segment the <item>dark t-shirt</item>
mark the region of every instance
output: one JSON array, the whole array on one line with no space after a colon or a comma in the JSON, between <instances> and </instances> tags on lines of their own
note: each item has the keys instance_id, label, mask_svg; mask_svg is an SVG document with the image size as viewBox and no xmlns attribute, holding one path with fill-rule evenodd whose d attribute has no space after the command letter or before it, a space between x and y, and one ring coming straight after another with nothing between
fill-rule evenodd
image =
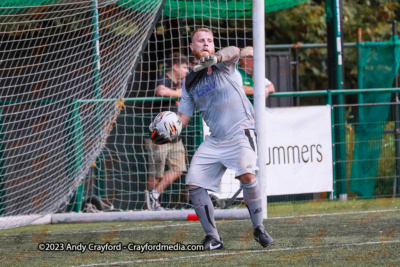
<instances>
[{"instance_id":1,"label":"dark t-shirt","mask_svg":"<svg viewBox=\"0 0 400 267\"><path fill-rule=\"evenodd\" d=\"M164 73L159 76L156 85L157 88L160 85L165 85L163 86L170 88L168 89L175 90L179 89L183 86L182 85L181 81L178 81L178 83L174 83L172 79L171 79ZM176 100L166 100L158 103L159 104L154 107L159 106L160 108L160 112L163 111L171 111L177 113L179 107L175 105Z\"/></svg>"}]
</instances>

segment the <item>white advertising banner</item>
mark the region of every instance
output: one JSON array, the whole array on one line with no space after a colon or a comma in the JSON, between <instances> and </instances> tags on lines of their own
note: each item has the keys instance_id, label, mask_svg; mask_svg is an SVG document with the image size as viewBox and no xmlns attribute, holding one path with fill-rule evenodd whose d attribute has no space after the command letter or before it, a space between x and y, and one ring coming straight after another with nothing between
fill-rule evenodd
<instances>
[{"instance_id":1,"label":"white advertising banner","mask_svg":"<svg viewBox=\"0 0 400 267\"><path fill-rule=\"evenodd\" d=\"M295 107L283 108L267 108L266 124L267 148L267 166L266 170L267 182L267 195L281 195L307 193L324 192L333 191L332 147L331 110L330 105L324 106Z\"/></svg>"},{"instance_id":2,"label":"white advertising banner","mask_svg":"<svg viewBox=\"0 0 400 267\"><path fill-rule=\"evenodd\" d=\"M331 109L329 105L324 106L297 107L275 108L267 108L265 124L267 139L266 155L267 196L295 194L325 192L333 191L332 149L331 128ZM223 199L232 197L239 188L240 184L238 180L234 178L234 171L228 169L221 181L221 192L215 194L218 198ZM203 120L203 129L204 135L209 134L209 129ZM238 197L243 197L241 193Z\"/></svg>"}]
</instances>

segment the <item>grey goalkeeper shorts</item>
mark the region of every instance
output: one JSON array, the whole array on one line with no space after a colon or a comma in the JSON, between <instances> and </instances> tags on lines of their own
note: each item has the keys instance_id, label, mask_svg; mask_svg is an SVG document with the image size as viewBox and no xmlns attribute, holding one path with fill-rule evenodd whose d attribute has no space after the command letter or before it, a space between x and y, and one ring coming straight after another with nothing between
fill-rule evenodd
<instances>
[{"instance_id":1,"label":"grey goalkeeper shorts","mask_svg":"<svg viewBox=\"0 0 400 267\"><path fill-rule=\"evenodd\" d=\"M257 147L255 131L246 129L240 134L229 139L218 141L213 139L209 136L207 136L204 142L200 145L192 159L189 170L186 177L186 185L192 185L201 187L218 193L220 190L221 179L227 168L234 170L236 178L237 177L246 173L250 173L256 175L258 171L257 162Z\"/></svg>"}]
</instances>

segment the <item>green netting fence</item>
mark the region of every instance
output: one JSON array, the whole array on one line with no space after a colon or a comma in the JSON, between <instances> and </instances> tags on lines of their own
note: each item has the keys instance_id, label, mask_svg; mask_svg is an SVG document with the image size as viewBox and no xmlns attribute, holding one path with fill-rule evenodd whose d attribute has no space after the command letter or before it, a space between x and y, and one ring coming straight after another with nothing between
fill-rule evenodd
<instances>
[{"instance_id":1,"label":"green netting fence","mask_svg":"<svg viewBox=\"0 0 400 267\"><path fill-rule=\"evenodd\" d=\"M388 93L383 93L379 94L365 94L359 96L359 104L376 104L374 105L367 105L359 108L358 118L360 123L356 126L355 135L355 144L353 158L353 163L351 169L351 179L349 189L362 197L369 198L373 196L377 174L379 166L379 160L371 160L380 158L382 147L382 140L388 119L390 107L390 105L378 105L384 103L390 103L392 94ZM400 42L397 35L387 42L369 42L357 44L357 48L359 57L358 76L359 89L368 88L391 88L398 71L400 60ZM366 160L370 161L366 164Z\"/></svg>"}]
</instances>

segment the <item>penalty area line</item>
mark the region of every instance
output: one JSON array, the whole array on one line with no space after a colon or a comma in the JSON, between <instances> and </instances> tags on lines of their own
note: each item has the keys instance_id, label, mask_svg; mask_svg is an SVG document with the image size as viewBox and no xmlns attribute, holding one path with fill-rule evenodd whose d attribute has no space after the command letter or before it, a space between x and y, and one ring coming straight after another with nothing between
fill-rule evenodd
<instances>
[{"instance_id":1,"label":"penalty area line","mask_svg":"<svg viewBox=\"0 0 400 267\"><path fill-rule=\"evenodd\" d=\"M389 212L399 212L400 209L389 209L387 210L373 210L367 211L349 212L333 213L309 214L289 216L275 217L268 217L267 220L277 220L299 218L310 218L315 217L334 216L338 216L360 214L376 213ZM90 233L106 233L115 232L122 231L120 232L127 231L138 231L148 229L153 229L171 227L179 227L195 225L200 225L199 222L185 222L187 223L170 224L165 225L159 224L161 225L155 225L141 226L130 228L113 229L101 230L94 230L88 232ZM33 235L16 235L14 236L0 236L0 239L8 238L13 237L28 237ZM76 231L74 232L69 232L68 235L74 234L89 233L85 231ZM58 235L67 235L64 233L52 233L53 236ZM241 220L233 220L236 221L243 221L249 219L243 219ZM218 220L217 224L224 222Z\"/></svg>"},{"instance_id":2,"label":"penalty area line","mask_svg":"<svg viewBox=\"0 0 400 267\"><path fill-rule=\"evenodd\" d=\"M361 211L350 212L330 213L325 213L317 214L319 213L312 214L296 215L292 216L276 217L268 217L267 220L285 219L294 218L314 217L334 216L349 215L360 214L377 213L392 212L396 212L400 211L400 209L389 209L387 210L381 210Z\"/></svg>"},{"instance_id":3,"label":"penalty area line","mask_svg":"<svg viewBox=\"0 0 400 267\"><path fill-rule=\"evenodd\" d=\"M208 254L210 253L205 254L177 257L162 258L156 259L148 259L131 261L113 262L84 265L72 266L75 267L98 266L121 265L133 264L138 263L142 263L159 262L186 259L201 258L219 256L232 256L249 254L258 253L267 253L285 251L308 250L323 248L343 247L360 246L366 245L387 244L391 244L400 243L400 240L393 240L395 241L369 242L358 243L336 244L332 244L316 246L294 247L274 249L260 250L253 250L237 252L216 253Z\"/></svg>"},{"instance_id":4,"label":"penalty area line","mask_svg":"<svg viewBox=\"0 0 400 267\"><path fill-rule=\"evenodd\" d=\"M270 217L265 220L275 220L288 219L297 218L314 217L335 216L358 214L374 213L389 212L395 212L400 211L400 209L391 209L387 210L376 210L366 211L352 212L332 213L310 214L290 216L276 217ZM199 222L191 222L189 223L174 224L166 225L141 226L140 226L132 228L127 228L111 230L114 231L136 231L146 229L151 229L171 227L177 227L195 225L200 225ZM110 230L92 230L94 231L89 231L92 233L110 232ZM219 220L215 223L219 224L224 222ZM249 219L242 219L240 220L233 220L236 221L244 221ZM74 233L82 233L80 232L71 232Z\"/></svg>"}]
</instances>

